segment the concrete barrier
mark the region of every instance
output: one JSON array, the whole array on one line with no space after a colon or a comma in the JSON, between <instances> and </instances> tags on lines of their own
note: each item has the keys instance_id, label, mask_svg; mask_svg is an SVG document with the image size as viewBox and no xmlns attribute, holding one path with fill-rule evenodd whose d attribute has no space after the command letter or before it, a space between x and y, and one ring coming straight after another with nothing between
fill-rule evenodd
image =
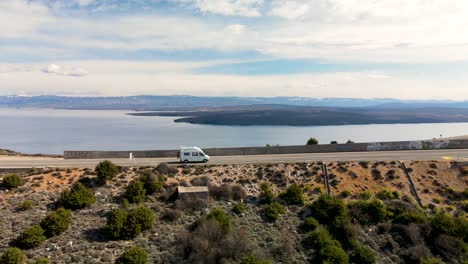
<instances>
[{"instance_id":1,"label":"concrete barrier","mask_svg":"<svg viewBox=\"0 0 468 264\"><path fill-rule=\"evenodd\" d=\"M303 145L297 146L282 146L260 147L219 148L208 148L203 150L210 156L230 156L253 155L288 154L311 153L355 152L378 151L415 150L448 149L468 149L468 140L430 140L426 141L411 141L389 142L358 143L344 144L333 144L315 145L307 146ZM177 157L179 150L149 150L145 151L64 151L64 159L99 159L122 158L129 158L130 153L133 153L134 158L160 158L169 157L173 158Z\"/></svg>"}]
</instances>

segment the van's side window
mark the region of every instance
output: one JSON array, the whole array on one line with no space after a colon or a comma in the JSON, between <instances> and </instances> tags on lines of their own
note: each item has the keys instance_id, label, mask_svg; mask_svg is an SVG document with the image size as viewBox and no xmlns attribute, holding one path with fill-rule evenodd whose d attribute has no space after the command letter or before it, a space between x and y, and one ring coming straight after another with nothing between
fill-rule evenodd
<instances>
[{"instance_id":1,"label":"van's side window","mask_svg":"<svg viewBox=\"0 0 468 264\"><path fill-rule=\"evenodd\" d=\"M192 156L198 156L199 153L197 152L192 152Z\"/></svg>"},{"instance_id":2,"label":"van's side window","mask_svg":"<svg viewBox=\"0 0 468 264\"><path fill-rule=\"evenodd\" d=\"M190 153L184 153L184 156L190 156Z\"/></svg>"}]
</instances>

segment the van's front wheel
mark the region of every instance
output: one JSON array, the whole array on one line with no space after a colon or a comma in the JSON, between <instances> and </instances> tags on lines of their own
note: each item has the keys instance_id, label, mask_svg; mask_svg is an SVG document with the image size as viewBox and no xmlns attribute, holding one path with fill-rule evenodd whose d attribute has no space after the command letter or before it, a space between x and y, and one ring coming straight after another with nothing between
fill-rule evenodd
<instances>
[{"instance_id":1,"label":"van's front wheel","mask_svg":"<svg viewBox=\"0 0 468 264\"><path fill-rule=\"evenodd\" d=\"M188 163L188 160L184 160L184 163Z\"/></svg>"},{"instance_id":2,"label":"van's front wheel","mask_svg":"<svg viewBox=\"0 0 468 264\"><path fill-rule=\"evenodd\" d=\"M206 163L209 161L206 159L204 159L203 162Z\"/></svg>"}]
</instances>

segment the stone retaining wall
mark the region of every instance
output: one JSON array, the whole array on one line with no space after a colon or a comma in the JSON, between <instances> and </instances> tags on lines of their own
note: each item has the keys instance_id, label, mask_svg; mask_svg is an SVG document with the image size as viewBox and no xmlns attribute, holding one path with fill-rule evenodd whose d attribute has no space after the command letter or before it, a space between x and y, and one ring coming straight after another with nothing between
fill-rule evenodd
<instances>
[{"instance_id":1,"label":"stone retaining wall","mask_svg":"<svg viewBox=\"0 0 468 264\"><path fill-rule=\"evenodd\" d=\"M282 146L260 147L219 148L208 148L203 150L210 156L228 156L251 155L288 154L311 153L355 152L378 151L413 150L448 149L468 149L468 140L430 140L428 141L412 141L390 142L357 143L347 144L330 144L306 146L302 145L298 146ZM122 158L129 158L129 154L132 152L135 158L150 158L177 157L179 150L149 150L145 151L64 151L64 159L99 159Z\"/></svg>"}]
</instances>

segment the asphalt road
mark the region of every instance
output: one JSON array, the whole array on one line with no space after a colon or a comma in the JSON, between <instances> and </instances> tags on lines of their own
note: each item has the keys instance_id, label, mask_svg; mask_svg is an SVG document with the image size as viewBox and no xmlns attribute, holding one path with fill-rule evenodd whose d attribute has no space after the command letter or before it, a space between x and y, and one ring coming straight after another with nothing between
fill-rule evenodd
<instances>
[{"instance_id":1,"label":"asphalt road","mask_svg":"<svg viewBox=\"0 0 468 264\"><path fill-rule=\"evenodd\" d=\"M468 149L460 150L437 150L415 151L395 151L373 152L356 152L334 153L315 153L299 154L277 155L230 156L220 156L212 157L208 164L235 164L258 163L279 163L302 162L329 161L363 161L386 160L438 160L450 158L457 160L468 160ZM0 168L10 168L53 167L82 168L86 167L93 168L101 160L68 160L48 158L18 158L16 159L0 157ZM177 158L155 158L151 159L135 159L131 161L128 159L111 159L111 161L120 166L154 166L162 162L174 163L178 163Z\"/></svg>"}]
</instances>

